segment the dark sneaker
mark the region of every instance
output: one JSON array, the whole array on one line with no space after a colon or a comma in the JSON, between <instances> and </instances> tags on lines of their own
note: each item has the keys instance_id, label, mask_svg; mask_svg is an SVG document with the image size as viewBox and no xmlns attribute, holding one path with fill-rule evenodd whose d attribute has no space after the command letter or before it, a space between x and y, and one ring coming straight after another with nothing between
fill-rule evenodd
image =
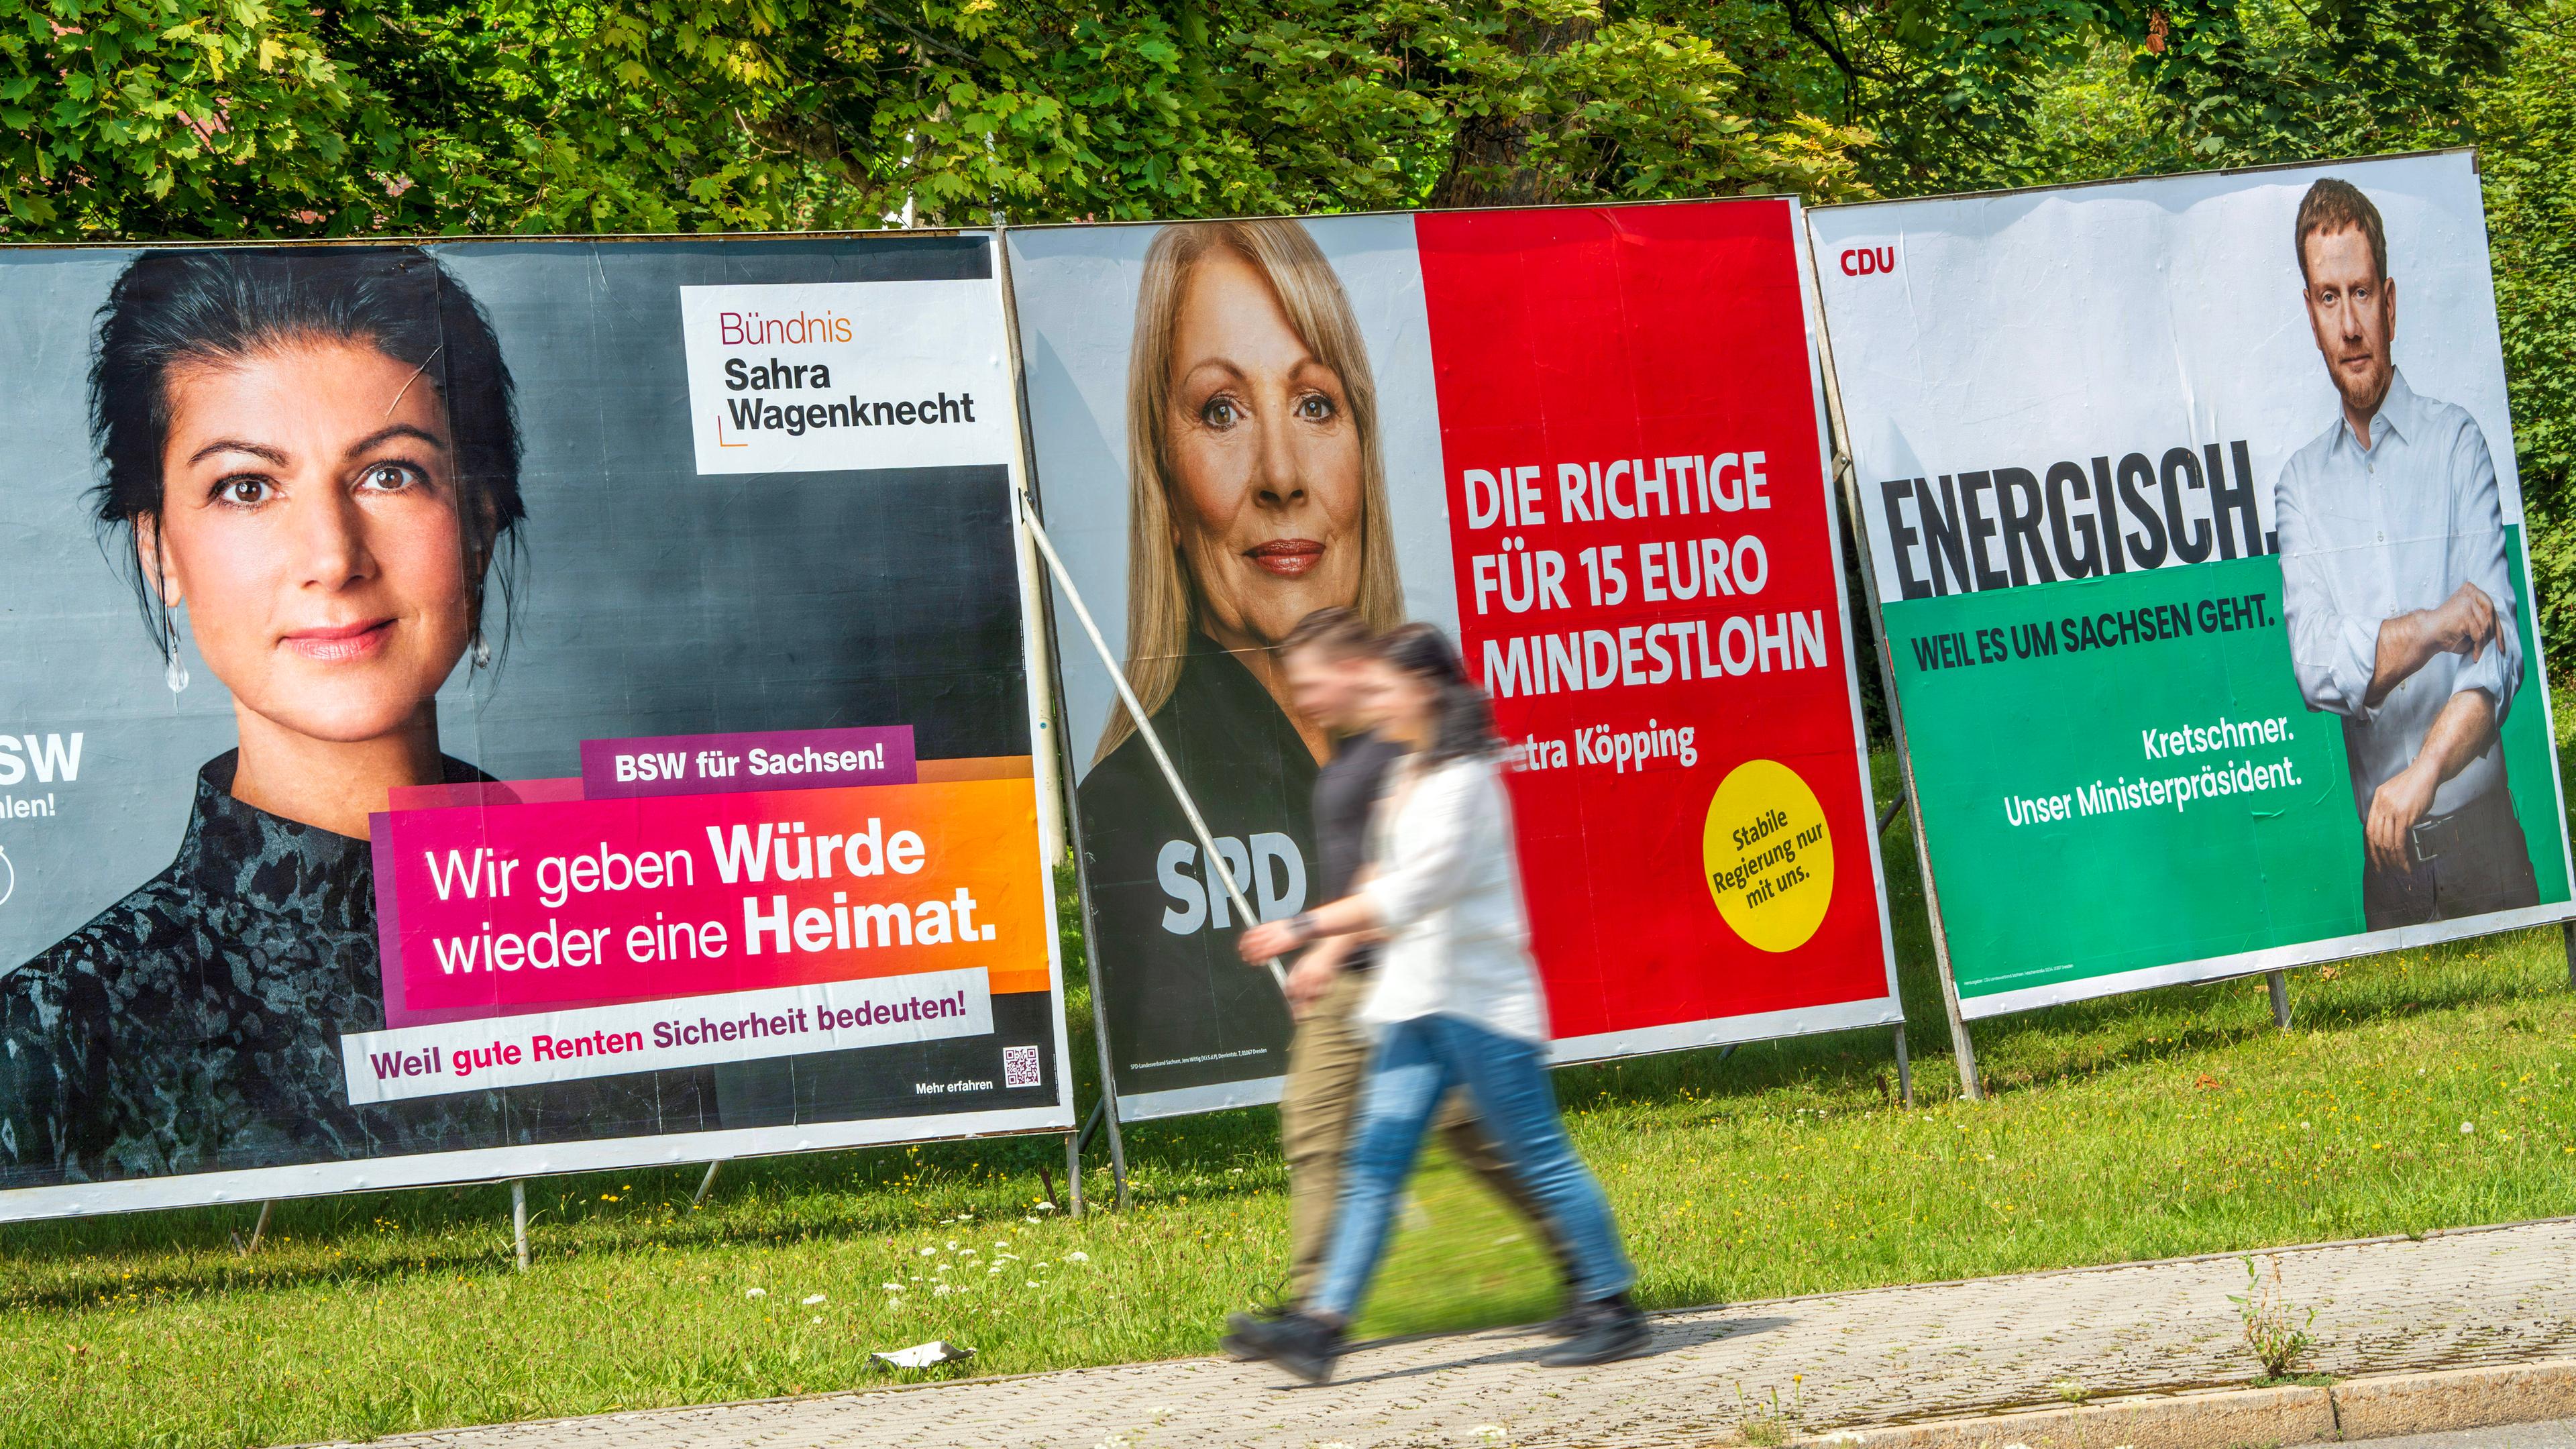
<instances>
[{"instance_id":1,"label":"dark sneaker","mask_svg":"<svg viewBox=\"0 0 2576 1449\"><path fill-rule=\"evenodd\" d=\"M1570 1295L1558 1314L1537 1327L1539 1333L1561 1340L1574 1338L1590 1324L1589 1305Z\"/></svg>"},{"instance_id":2,"label":"dark sneaker","mask_svg":"<svg viewBox=\"0 0 2576 1449\"><path fill-rule=\"evenodd\" d=\"M1229 1353L1238 1353L1245 1359L1268 1360L1307 1384L1320 1384L1330 1379L1335 1359L1341 1350L1342 1331L1302 1312L1292 1312L1276 1319L1262 1320L1238 1313L1230 1321L1226 1342Z\"/></svg>"},{"instance_id":3,"label":"dark sneaker","mask_svg":"<svg viewBox=\"0 0 2576 1449\"><path fill-rule=\"evenodd\" d=\"M1227 1332L1220 1338L1220 1350L1230 1359L1237 1362L1253 1361L1262 1356L1244 1344L1243 1336L1247 1331L1259 1325L1274 1322L1292 1311L1288 1306L1275 1304L1257 1307L1249 1312L1230 1313L1227 1320Z\"/></svg>"},{"instance_id":4,"label":"dark sneaker","mask_svg":"<svg viewBox=\"0 0 2576 1449\"><path fill-rule=\"evenodd\" d=\"M1578 1331L1565 1342L1540 1354L1540 1363L1554 1367L1591 1366L1625 1358L1647 1347L1652 1337L1646 1318L1623 1293L1583 1305L1575 1311L1583 1320Z\"/></svg>"}]
</instances>

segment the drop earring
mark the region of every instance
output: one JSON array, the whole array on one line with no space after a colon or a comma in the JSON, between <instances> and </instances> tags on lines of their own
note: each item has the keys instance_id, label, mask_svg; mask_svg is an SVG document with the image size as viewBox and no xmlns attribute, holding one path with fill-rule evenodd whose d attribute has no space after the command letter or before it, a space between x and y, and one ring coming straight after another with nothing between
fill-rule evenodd
<instances>
[{"instance_id":1,"label":"drop earring","mask_svg":"<svg viewBox=\"0 0 2576 1449\"><path fill-rule=\"evenodd\" d=\"M473 669L486 670L490 668L492 660L491 650L488 641L477 631L472 656Z\"/></svg>"},{"instance_id":2,"label":"drop earring","mask_svg":"<svg viewBox=\"0 0 2576 1449\"><path fill-rule=\"evenodd\" d=\"M176 695L185 691L190 684L190 674L184 663L179 636L174 619L164 618L167 635L166 662L164 681L170 692Z\"/></svg>"}]
</instances>

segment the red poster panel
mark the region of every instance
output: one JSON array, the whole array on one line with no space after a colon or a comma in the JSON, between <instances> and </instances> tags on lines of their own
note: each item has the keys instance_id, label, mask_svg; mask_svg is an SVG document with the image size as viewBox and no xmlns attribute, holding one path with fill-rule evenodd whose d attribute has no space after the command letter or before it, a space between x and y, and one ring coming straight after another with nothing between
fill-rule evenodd
<instances>
[{"instance_id":1,"label":"red poster panel","mask_svg":"<svg viewBox=\"0 0 2576 1449\"><path fill-rule=\"evenodd\" d=\"M1562 1060L1898 1019L1834 519L1824 474L1792 202L1778 201L1419 215L1415 231L1432 345L1458 622L1468 665L1490 693L1516 768L1511 777L1532 928Z\"/></svg>"}]
</instances>

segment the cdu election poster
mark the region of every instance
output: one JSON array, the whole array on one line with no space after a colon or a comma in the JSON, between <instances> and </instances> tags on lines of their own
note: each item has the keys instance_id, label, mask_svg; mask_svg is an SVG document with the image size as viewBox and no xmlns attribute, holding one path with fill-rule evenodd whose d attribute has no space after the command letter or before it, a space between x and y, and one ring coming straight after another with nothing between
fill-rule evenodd
<instances>
[{"instance_id":1,"label":"cdu election poster","mask_svg":"<svg viewBox=\"0 0 2576 1449\"><path fill-rule=\"evenodd\" d=\"M1031 616L1013 497L1019 425L992 237L968 236L0 250L0 389L18 409L0 523L0 1220L1068 1126L1053 895L1041 845Z\"/></svg>"},{"instance_id":2,"label":"cdu election poster","mask_svg":"<svg viewBox=\"0 0 2576 1449\"><path fill-rule=\"evenodd\" d=\"M1970 1018L2177 982L2205 980L2568 918L2568 854L2476 170L2469 153L2450 153L1822 209L1809 220L1857 491L1959 1001Z\"/></svg>"},{"instance_id":3,"label":"cdu election poster","mask_svg":"<svg viewBox=\"0 0 2576 1449\"><path fill-rule=\"evenodd\" d=\"M1310 796L1335 732L1295 707L1275 648L1314 610L1346 608L1378 628L1417 618L1452 632L1504 736L1522 880L1559 1061L1898 1021L1833 508L1820 463L1820 411L1792 201L1761 201L1011 230L1008 240L1037 476L1051 534L1215 837L1209 862L1097 659L1068 650L1062 666L1100 986L1121 1111L1147 1117L1274 1099L1284 1067L1290 1016L1268 971L1241 963L1223 870L1264 920L1323 903Z\"/></svg>"}]
</instances>

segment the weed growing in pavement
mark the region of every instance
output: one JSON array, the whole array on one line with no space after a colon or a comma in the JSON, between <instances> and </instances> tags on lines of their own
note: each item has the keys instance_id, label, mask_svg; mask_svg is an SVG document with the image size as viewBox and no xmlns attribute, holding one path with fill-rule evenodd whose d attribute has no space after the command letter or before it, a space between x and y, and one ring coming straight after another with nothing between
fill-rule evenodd
<instances>
[{"instance_id":1,"label":"weed growing in pavement","mask_svg":"<svg viewBox=\"0 0 2576 1449\"><path fill-rule=\"evenodd\" d=\"M2245 1342L2263 1368L2264 1382L2283 1381L2295 1373L2298 1362L2315 1344L2312 1328L2316 1311L2312 1306L2302 1311L2288 1304L2277 1256L2271 1260L2268 1280L2249 1254L2244 1260L2249 1276L2247 1293L2229 1298L2239 1306Z\"/></svg>"},{"instance_id":2,"label":"weed growing in pavement","mask_svg":"<svg viewBox=\"0 0 2576 1449\"><path fill-rule=\"evenodd\" d=\"M1759 1399L1747 1399L1739 1383L1735 1388L1740 1410L1737 1432L1745 1443L1760 1449L1787 1444L1798 1431L1804 1418L1802 1375L1793 1375L1789 1400L1784 1402L1776 1386Z\"/></svg>"}]
</instances>

